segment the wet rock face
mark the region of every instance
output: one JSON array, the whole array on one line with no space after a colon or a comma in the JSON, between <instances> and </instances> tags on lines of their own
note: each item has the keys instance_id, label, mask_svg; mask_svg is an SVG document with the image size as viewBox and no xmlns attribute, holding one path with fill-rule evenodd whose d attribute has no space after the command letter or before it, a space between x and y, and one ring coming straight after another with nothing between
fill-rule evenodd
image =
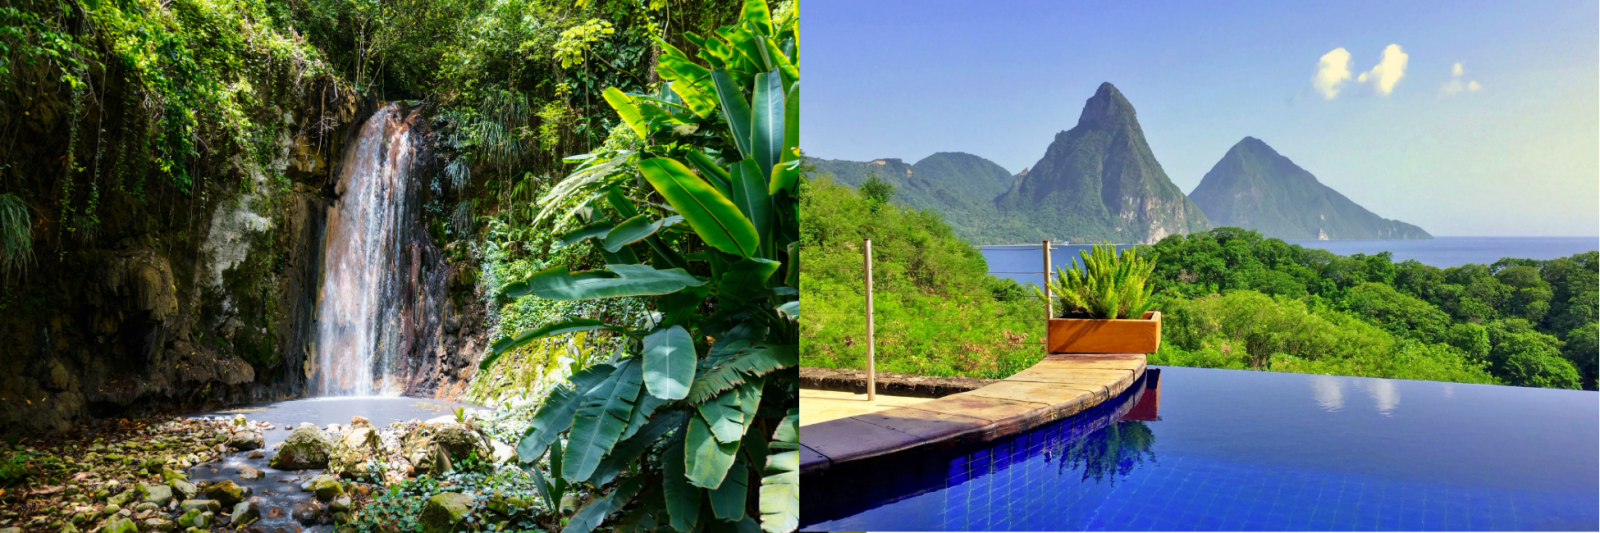
<instances>
[{"instance_id":1,"label":"wet rock face","mask_svg":"<svg viewBox=\"0 0 1600 533\"><path fill-rule=\"evenodd\" d=\"M306 381L305 348L310 335L323 221L329 199L323 191L351 124L359 119L356 96L328 78L306 79L304 84L246 111L268 131L278 132L277 150L265 149L262 158L241 158L223 150L190 159L195 190L181 192L155 173L143 177L142 199L132 194L132 182L99 181L98 225L67 224L53 180L19 180L13 190L39 212L34 234L35 260L22 283L12 283L0 305L0 434L60 433L89 418L132 418L163 408L300 397ZM70 117L59 113L26 122L17 135L27 140L8 153L6 176L63 176ZM133 145L130 131L113 119L99 136L78 136L76 154L95 154L97 141L110 162L118 147ZM65 92L41 86L35 106L61 108ZM98 102L88 102L80 116L122 116L121 111L96 109ZM82 213L88 187L81 182L68 203ZM133 179L99 167L94 175Z\"/></svg>"},{"instance_id":2,"label":"wet rock face","mask_svg":"<svg viewBox=\"0 0 1600 533\"><path fill-rule=\"evenodd\" d=\"M329 459L330 447L328 436L315 426L297 428L282 444L269 461L271 468L289 470L327 467Z\"/></svg>"},{"instance_id":3,"label":"wet rock face","mask_svg":"<svg viewBox=\"0 0 1600 533\"><path fill-rule=\"evenodd\" d=\"M348 477L352 477L367 473L371 468L370 461L383 456L383 446L379 432L368 423L364 426L357 425L337 443L331 453L328 467L330 472Z\"/></svg>"}]
</instances>

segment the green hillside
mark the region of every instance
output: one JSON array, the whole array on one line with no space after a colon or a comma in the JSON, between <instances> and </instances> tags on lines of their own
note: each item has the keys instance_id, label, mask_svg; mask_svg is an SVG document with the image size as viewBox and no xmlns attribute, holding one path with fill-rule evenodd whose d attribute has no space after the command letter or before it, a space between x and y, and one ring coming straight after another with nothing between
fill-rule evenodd
<instances>
[{"instance_id":1,"label":"green hillside","mask_svg":"<svg viewBox=\"0 0 1600 533\"><path fill-rule=\"evenodd\" d=\"M993 197L1007 190L1015 178L1003 167L979 156L956 152L941 152L929 156L911 165L896 157L863 162L809 158L805 162L815 169L808 175L814 179L829 174L839 183L851 186L858 186L872 176L895 186L893 201L904 206L936 213L948 223L956 234L970 243L986 244L1029 242L1049 237L1020 217L999 211L992 203Z\"/></svg>"},{"instance_id":2,"label":"green hillside","mask_svg":"<svg viewBox=\"0 0 1600 533\"><path fill-rule=\"evenodd\" d=\"M1316 177L1256 138L1246 137L1228 151L1189 196L1215 225L1243 227L1256 230L1268 237L1286 239L1428 239L1432 236L1417 226L1380 217L1318 181Z\"/></svg>"}]
</instances>

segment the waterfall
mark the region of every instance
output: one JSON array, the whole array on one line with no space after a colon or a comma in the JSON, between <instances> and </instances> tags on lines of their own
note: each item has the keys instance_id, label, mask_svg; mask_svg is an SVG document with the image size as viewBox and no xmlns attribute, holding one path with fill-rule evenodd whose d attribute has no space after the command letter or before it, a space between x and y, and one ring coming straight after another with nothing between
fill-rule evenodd
<instances>
[{"instance_id":1,"label":"waterfall","mask_svg":"<svg viewBox=\"0 0 1600 533\"><path fill-rule=\"evenodd\" d=\"M376 111L364 124L354 145L347 148L335 191L339 198L328 210L321 290L318 297L315 388L321 396L399 395L405 388L397 365L407 328L405 297L410 265L415 262L403 252L408 239L412 186L408 178L421 141L412 126L420 120L420 110L403 111L397 104L390 104Z\"/></svg>"}]
</instances>

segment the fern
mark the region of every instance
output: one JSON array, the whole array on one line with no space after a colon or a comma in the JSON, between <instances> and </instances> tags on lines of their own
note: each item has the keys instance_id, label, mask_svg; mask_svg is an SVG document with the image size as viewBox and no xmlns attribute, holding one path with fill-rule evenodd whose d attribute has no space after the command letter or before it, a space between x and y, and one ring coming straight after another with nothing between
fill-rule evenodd
<instances>
[{"instance_id":1,"label":"fern","mask_svg":"<svg viewBox=\"0 0 1600 533\"><path fill-rule=\"evenodd\" d=\"M13 272L22 273L33 260L33 240L30 211L25 202L14 193L0 194L0 275L9 280Z\"/></svg>"}]
</instances>

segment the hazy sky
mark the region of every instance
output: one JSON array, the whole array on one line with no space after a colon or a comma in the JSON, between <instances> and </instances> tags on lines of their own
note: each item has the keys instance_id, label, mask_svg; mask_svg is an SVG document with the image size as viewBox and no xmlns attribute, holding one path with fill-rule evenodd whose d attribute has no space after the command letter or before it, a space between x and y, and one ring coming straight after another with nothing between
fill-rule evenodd
<instances>
[{"instance_id":1,"label":"hazy sky","mask_svg":"<svg viewBox=\"0 0 1600 533\"><path fill-rule=\"evenodd\" d=\"M1383 217L1414 223L1436 235L1596 235L1600 230L1600 9L1595 1L1482 2L1157 2L805 0L801 26L806 83L802 146L812 157L858 160L897 156L910 163L937 151L962 151L986 157L1015 172L1035 163L1058 131L1073 128L1084 102L1101 82L1110 81L1130 100L1156 157L1175 184L1188 193L1233 144L1246 136L1258 137L1330 186Z\"/></svg>"}]
</instances>

